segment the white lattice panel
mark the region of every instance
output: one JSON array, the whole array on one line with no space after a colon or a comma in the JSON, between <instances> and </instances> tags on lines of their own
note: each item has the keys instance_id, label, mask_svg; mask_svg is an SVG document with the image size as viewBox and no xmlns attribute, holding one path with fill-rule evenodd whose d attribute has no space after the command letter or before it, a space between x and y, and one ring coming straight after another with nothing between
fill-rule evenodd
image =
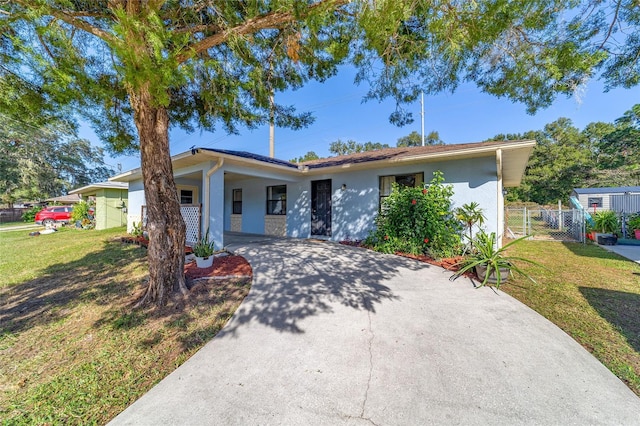
<instances>
[{"instance_id":1,"label":"white lattice panel","mask_svg":"<svg viewBox=\"0 0 640 426\"><path fill-rule=\"evenodd\" d=\"M200 226L201 214L201 205L181 205L181 213L186 226L186 240L187 244L195 244L200 238L200 232L201 224Z\"/></svg>"},{"instance_id":2,"label":"white lattice panel","mask_svg":"<svg viewBox=\"0 0 640 426\"><path fill-rule=\"evenodd\" d=\"M192 245L196 243L200 239L201 219L201 205L181 205L181 214L186 226L186 240L187 244ZM146 206L142 206L142 215L143 229L146 229L147 219L147 211Z\"/></svg>"}]
</instances>

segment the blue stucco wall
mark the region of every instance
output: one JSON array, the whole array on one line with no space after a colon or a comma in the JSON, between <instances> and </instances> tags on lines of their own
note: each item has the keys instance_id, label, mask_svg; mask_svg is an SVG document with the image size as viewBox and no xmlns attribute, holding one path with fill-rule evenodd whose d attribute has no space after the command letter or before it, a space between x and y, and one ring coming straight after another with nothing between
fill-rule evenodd
<instances>
[{"instance_id":1,"label":"blue stucco wall","mask_svg":"<svg viewBox=\"0 0 640 426\"><path fill-rule=\"evenodd\" d=\"M267 186L287 185L287 199L288 221L292 209L291 202L291 188L297 184L289 180L257 178L249 178L251 179L233 180L225 183L224 202L224 230L231 230L232 194L234 189L242 189L242 232L249 233L263 234L265 227L266 204L267 190Z\"/></svg>"},{"instance_id":2,"label":"blue stucco wall","mask_svg":"<svg viewBox=\"0 0 640 426\"><path fill-rule=\"evenodd\" d=\"M259 178L225 181L224 206L224 229L229 231L232 206L232 189L243 189L243 201L242 232L264 234L264 219L266 208L266 187L272 185L287 184L287 235L291 237L307 238L311 236L310 213L311 182L317 180L332 179L332 240L355 239L365 238L373 227L379 204L379 176L424 172L425 181L430 182L434 171L439 170L444 173L445 183L453 185L454 191L453 201L455 208L473 200L479 203L487 218L485 229L490 232L498 230L497 197L498 189L495 157L485 157L472 159L399 166L380 169L308 176L301 176L298 181ZM346 184L346 190L342 190L342 184Z\"/></svg>"},{"instance_id":3,"label":"blue stucco wall","mask_svg":"<svg viewBox=\"0 0 640 426\"><path fill-rule=\"evenodd\" d=\"M290 210L287 220L289 237L310 237L310 204L311 180L332 179L332 240L357 239L365 238L373 227L379 204L379 177L384 176L423 172L426 183L432 179L434 171L439 170L444 173L445 183L453 185L454 193L453 199L454 207L473 201L479 202L487 218L485 226L488 232L497 231L497 180L496 163L494 157L481 158L395 167L380 169L313 176L290 186L288 197ZM346 190L342 191L342 184L346 184Z\"/></svg>"},{"instance_id":4,"label":"blue stucco wall","mask_svg":"<svg viewBox=\"0 0 640 426\"><path fill-rule=\"evenodd\" d=\"M498 186L495 156L478 158L405 165L380 169L359 170L311 176L305 175L292 175L225 164L210 177L208 201L203 195L207 170L214 166L212 162L201 165L203 180L198 181L175 178L178 183L194 185L200 188L200 202L208 202L208 220L211 234L218 248L223 244L223 230L231 230L232 194L233 189L243 189L242 232L263 234L265 227L266 202L267 186L287 184L287 235L291 237L310 238L311 202L311 182L317 180L332 179L332 240L363 239L373 227L379 204L379 177L384 176L423 172L425 183L430 181L435 170L444 172L445 183L454 185L454 208L473 201L479 203L487 219L484 227L489 232L498 232L502 225L498 223ZM131 215L140 215L140 206L145 203L141 180L129 183L129 226L131 226ZM225 179L225 172L229 172L235 178ZM246 177L238 180L239 175ZM342 189L344 183L347 189Z\"/></svg>"}]
</instances>

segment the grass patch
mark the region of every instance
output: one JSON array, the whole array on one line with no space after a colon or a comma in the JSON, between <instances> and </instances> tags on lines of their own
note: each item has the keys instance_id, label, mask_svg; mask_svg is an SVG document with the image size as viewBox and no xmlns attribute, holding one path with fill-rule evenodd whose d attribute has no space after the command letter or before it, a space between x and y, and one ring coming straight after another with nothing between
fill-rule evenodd
<instances>
[{"instance_id":1,"label":"grass patch","mask_svg":"<svg viewBox=\"0 0 640 426\"><path fill-rule=\"evenodd\" d=\"M522 267L534 276L538 284L532 284L522 277L501 286L503 290L527 305L557 325L589 351L640 396L640 265L592 244L524 241L508 250L510 254L533 259L545 266L547 270L527 265Z\"/></svg>"},{"instance_id":2,"label":"grass patch","mask_svg":"<svg viewBox=\"0 0 640 426\"><path fill-rule=\"evenodd\" d=\"M18 226L24 226L35 225L35 223L33 221L29 222L19 221L16 221L12 222L8 222L0 223L0 229L9 227Z\"/></svg>"},{"instance_id":3,"label":"grass patch","mask_svg":"<svg viewBox=\"0 0 640 426\"><path fill-rule=\"evenodd\" d=\"M0 416L5 424L105 424L187 359L223 327L248 292L250 283L246 280L231 280L195 287L187 299L176 298L163 310L132 310L131 306L144 287L147 277L146 250L134 245L123 244L115 237L126 234L124 228L96 231L64 229L54 234L32 237L23 231L3 233L0 238L1 277L0 290Z\"/></svg>"}]
</instances>

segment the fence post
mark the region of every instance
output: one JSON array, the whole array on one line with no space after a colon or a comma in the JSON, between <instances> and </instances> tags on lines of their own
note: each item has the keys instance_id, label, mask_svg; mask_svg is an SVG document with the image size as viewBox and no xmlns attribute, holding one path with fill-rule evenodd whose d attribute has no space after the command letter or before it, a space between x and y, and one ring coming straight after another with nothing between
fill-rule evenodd
<instances>
[{"instance_id":1,"label":"fence post","mask_svg":"<svg viewBox=\"0 0 640 426\"><path fill-rule=\"evenodd\" d=\"M562 204L561 200L558 200L558 230L561 231L562 231L563 227L563 219L562 208Z\"/></svg>"}]
</instances>

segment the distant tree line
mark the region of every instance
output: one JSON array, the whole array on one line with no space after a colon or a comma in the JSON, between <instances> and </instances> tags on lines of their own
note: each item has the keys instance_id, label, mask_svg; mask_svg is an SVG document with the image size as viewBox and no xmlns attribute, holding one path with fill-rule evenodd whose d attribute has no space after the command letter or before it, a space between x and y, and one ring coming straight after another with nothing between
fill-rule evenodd
<instances>
[{"instance_id":1,"label":"distant tree line","mask_svg":"<svg viewBox=\"0 0 640 426\"><path fill-rule=\"evenodd\" d=\"M631 186L640 185L640 104L636 104L612 123L600 122L591 122L581 130L573 125L569 118L560 118L548 124L541 130L531 130L523 133L499 134L486 140L518 140L531 139L537 142L529 161L521 185L508 191L507 201L528 201L544 204L554 203L558 200L567 201L573 188L583 187ZM389 148L389 145L376 142L361 143L351 140L345 142L338 140L330 144L329 151L334 155L344 155L367 151ZM416 131L398 139L395 146L420 146L422 142L420 134ZM425 136L425 144L430 145L444 144L436 130ZM321 158L314 152L310 150L307 154L291 161L296 162L310 161Z\"/></svg>"},{"instance_id":2,"label":"distant tree line","mask_svg":"<svg viewBox=\"0 0 640 426\"><path fill-rule=\"evenodd\" d=\"M510 189L507 196L507 201L530 201L542 204L554 203L558 200L567 201L573 188L582 187L599 187L640 185L640 104L636 104L612 123L594 122L588 124L581 130L573 125L569 118L560 118L546 125L542 130L530 131L519 134L499 134L488 140L511 140L534 139L537 143L528 163L522 183L518 188Z\"/></svg>"},{"instance_id":3,"label":"distant tree line","mask_svg":"<svg viewBox=\"0 0 640 426\"><path fill-rule=\"evenodd\" d=\"M107 179L114 172L103 163L103 152L101 148L92 146L88 140L78 138L75 126L62 119L56 119L45 125L34 122L21 122L0 114L0 203L12 206L15 201L40 201L52 197L67 194L69 190Z\"/></svg>"},{"instance_id":4,"label":"distant tree line","mask_svg":"<svg viewBox=\"0 0 640 426\"><path fill-rule=\"evenodd\" d=\"M329 148L329 152L335 156L346 155L363 152L390 148L389 144L377 142L368 142L362 143L351 140L343 141L339 139L330 144ZM396 147L410 147L422 145L422 137L418 132L414 131L408 135L397 139ZM438 131L432 131L425 136L425 145L442 145L445 143L440 139ZM300 157L292 159L291 162L301 163L302 162L316 160L321 158L314 151L310 151Z\"/></svg>"}]
</instances>

